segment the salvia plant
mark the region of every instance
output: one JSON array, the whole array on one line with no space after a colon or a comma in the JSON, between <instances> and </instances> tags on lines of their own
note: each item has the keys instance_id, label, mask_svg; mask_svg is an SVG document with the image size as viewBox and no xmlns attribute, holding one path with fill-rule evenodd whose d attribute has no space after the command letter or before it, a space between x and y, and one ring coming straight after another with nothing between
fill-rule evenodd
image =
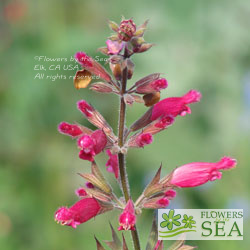
<instances>
[{"instance_id":1,"label":"salvia plant","mask_svg":"<svg viewBox=\"0 0 250 250\"><path fill-rule=\"evenodd\" d=\"M102 80L89 85L91 90L101 93L112 93L118 96L120 101L119 112L118 135L114 133L112 128L101 114L85 100L78 101L77 107L87 120L96 127L94 131L77 123L73 124L65 122L60 123L58 127L59 132L76 139L80 158L90 162L91 168L90 173L81 173L80 176L84 178L85 182L84 186L76 190L76 194L80 199L70 207L60 207L55 214L55 220L60 223L74 228L96 216L114 209L121 210L120 216L117 220L118 230L131 230L133 245L135 250L141 249L138 231L136 224L137 219L144 209L153 209L166 208L175 197L177 188L185 188L198 186L222 177L221 170L231 169L236 166L236 160L229 157L223 157L216 163L200 162L193 162L176 168L166 176L161 177L161 165L151 182L145 188L137 200L132 201L129 184L129 179L127 174L125 158L130 148L142 148L153 142L153 136L166 129L173 124L178 116L183 117L191 112L189 105L200 101L201 93L196 90L191 90L179 97L171 97L160 100L160 92L168 87L168 82L159 72L148 75L128 86L127 81L133 78L134 66L131 56L148 51L154 45L144 40L144 35L148 21L137 27L131 19L127 20L123 19L119 25L109 20L109 26L114 33L106 40L106 46L98 49L102 53L108 56L108 61L112 75L105 70L103 66L84 52L78 52L75 56L76 61L83 67L78 71L74 79L74 85L77 89L86 88L95 77ZM108 157L106 165L106 170L111 173L117 181L122 191L122 197L117 197L111 186L102 173L95 160L95 156L105 151ZM134 102L141 103L148 107L148 111L129 127L125 126L126 109L127 105L132 106ZM124 250L128 249L124 236L120 239L111 224L112 240L106 242L108 248L116 250ZM157 231L155 219L152 228L145 250L158 250L163 249L163 242L157 240ZM181 239L167 249L193 249L194 247L186 245ZM95 237L98 250L106 249Z\"/></svg>"}]
</instances>

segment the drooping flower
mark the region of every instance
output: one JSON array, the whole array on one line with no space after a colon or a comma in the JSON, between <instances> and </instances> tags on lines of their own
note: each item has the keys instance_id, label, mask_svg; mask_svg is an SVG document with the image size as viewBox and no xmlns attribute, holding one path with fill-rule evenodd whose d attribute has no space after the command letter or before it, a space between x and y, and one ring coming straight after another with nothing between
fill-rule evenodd
<instances>
[{"instance_id":1,"label":"drooping flower","mask_svg":"<svg viewBox=\"0 0 250 250\"><path fill-rule=\"evenodd\" d=\"M136 26L132 19L127 19L129 20L123 20L120 24L118 31L118 36L122 41L126 41L126 42L130 40L134 35L136 31Z\"/></svg>"},{"instance_id":2,"label":"drooping flower","mask_svg":"<svg viewBox=\"0 0 250 250\"><path fill-rule=\"evenodd\" d=\"M124 42L116 41L108 40L106 42L109 56L110 55L116 55L120 53L124 46Z\"/></svg>"},{"instance_id":3,"label":"drooping flower","mask_svg":"<svg viewBox=\"0 0 250 250\"><path fill-rule=\"evenodd\" d=\"M134 206L132 200L129 200L127 203L125 208L121 215L120 214L119 221L120 227L118 228L119 232L121 230L135 230L136 217L135 212Z\"/></svg>"},{"instance_id":4,"label":"drooping flower","mask_svg":"<svg viewBox=\"0 0 250 250\"><path fill-rule=\"evenodd\" d=\"M102 151L105 147L107 143L107 138L105 134L102 130L96 130L90 135L84 135L78 139L78 145L81 149L79 156L81 159L91 161L91 162L94 161L94 157Z\"/></svg>"},{"instance_id":5,"label":"drooping flower","mask_svg":"<svg viewBox=\"0 0 250 250\"><path fill-rule=\"evenodd\" d=\"M166 79L164 78L160 78L156 80L154 80L150 82L149 81L145 83L140 85L136 88L136 92L141 94L145 94L149 93L158 92L166 88L167 88L168 84Z\"/></svg>"},{"instance_id":6,"label":"drooping flower","mask_svg":"<svg viewBox=\"0 0 250 250\"><path fill-rule=\"evenodd\" d=\"M101 64L100 64L92 58L88 56L85 52L78 52L75 54L75 58L78 63L81 64L82 67L91 73L107 81L107 82L111 82L111 78L107 71L103 68Z\"/></svg>"},{"instance_id":7,"label":"drooping flower","mask_svg":"<svg viewBox=\"0 0 250 250\"><path fill-rule=\"evenodd\" d=\"M155 120L161 116L164 115L170 115L174 117L179 116L177 115L183 116L187 114L187 113L191 113L191 109L187 106L188 104L200 101L201 96L200 92L199 92L195 90L191 90L183 96L181 97L172 97L164 99L156 104L153 108L151 118L151 120Z\"/></svg>"},{"instance_id":8,"label":"drooping flower","mask_svg":"<svg viewBox=\"0 0 250 250\"><path fill-rule=\"evenodd\" d=\"M110 150L107 150L106 152L109 157L109 158L106 164L107 170L109 172L114 173L116 179L118 179L119 175L119 171L118 156L117 154L112 154Z\"/></svg>"},{"instance_id":9,"label":"drooping flower","mask_svg":"<svg viewBox=\"0 0 250 250\"><path fill-rule=\"evenodd\" d=\"M236 166L236 160L232 158L228 157L223 157L221 160L215 163L201 162L195 162L184 165L174 170L173 175L171 180L171 184L176 186L179 187L193 187L198 186L204 184L209 181L213 181L217 179L221 179L222 175L223 174L219 171L222 170L230 169Z\"/></svg>"},{"instance_id":10,"label":"drooping flower","mask_svg":"<svg viewBox=\"0 0 250 250\"><path fill-rule=\"evenodd\" d=\"M61 223L62 225L66 225L71 226L75 229L78 225L87 221L99 214L101 210L101 207L97 200L93 198L84 198L75 203L74 205L69 208L66 207L62 207L57 210L55 214L55 220Z\"/></svg>"}]
</instances>

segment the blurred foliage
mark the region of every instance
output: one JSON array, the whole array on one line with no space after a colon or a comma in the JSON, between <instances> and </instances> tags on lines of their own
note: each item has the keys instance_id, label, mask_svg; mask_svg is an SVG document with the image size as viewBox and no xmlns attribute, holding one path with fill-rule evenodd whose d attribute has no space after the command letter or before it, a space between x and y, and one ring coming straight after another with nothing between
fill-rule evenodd
<instances>
[{"instance_id":1,"label":"blurred foliage","mask_svg":"<svg viewBox=\"0 0 250 250\"><path fill-rule=\"evenodd\" d=\"M183 1L179 0L137 1L94 0L90 1L3 0L0 4L0 66L1 83L0 90L1 139L0 144L0 248L4 250L42 250L46 249L61 250L94 249L95 244L93 233L101 240L112 239L108 227L108 220L116 227L118 212L112 212L99 216L76 229L57 225L53 219L54 212L60 205L69 205L77 201L73 191L84 183L76 173L89 170L89 164L77 158L78 151L74 141L57 133L57 124L63 120L70 122L76 121L88 125L76 108L75 102L82 98L91 102L106 118L116 128L118 101L116 97L96 94L88 90L75 91L71 80L35 80L35 56L60 57L70 58L76 51L83 50L93 56L98 55L95 49L104 45L105 39L110 33L106 23L107 18L119 22L121 15L134 18L136 23L141 24L145 19L150 18L149 29L146 34L147 41L158 44L148 52L134 57L136 70L132 80L136 80L150 73L163 72L170 83L168 89L162 93L162 97L182 95L191 88L199 89L203 95L201 103L192 105L192 115L178 118L174 125L155 139L154 143L143 150L130 150L127 161L132 193L134 200L162 162L165 174L175 167L193 161L217 161L222 155L229 155L238 159L238 168L224 174L222 180L207 184L202 187L185 190L179 190L177 198L171 203L171 207L182 208L244 208L245 236L249 226L249 198L250 184L249 180L250 142L250 2L243 0L195 0ZM190 243L202 249L247 249L250 242L246 235L244 241L198 241ZM144 247L151 227L152 211L147 211L137 221ZM128 110L127 124L130 124L147 109L138 104ZM96 159L103 167L107 158L104 154ZM65 74L74 75L73 71ZM131 237L126 232L126 238Z\"/></svg>"}]
</instances>

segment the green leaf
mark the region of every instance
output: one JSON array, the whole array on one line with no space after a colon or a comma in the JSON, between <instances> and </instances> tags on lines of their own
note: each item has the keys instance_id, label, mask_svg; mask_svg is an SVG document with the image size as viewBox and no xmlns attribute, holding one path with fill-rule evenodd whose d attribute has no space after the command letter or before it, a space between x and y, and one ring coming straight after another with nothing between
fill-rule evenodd
<instances>
[{"instance_id":1,"label":"green leaf","mask_svg":"<svg viewBox=\"0 0 250 250\"><path fill-rule=\"evenodd\" d=\"M154 250L154 248L158 240L158 232L157 227L156 218L154 215L154 217L150 233L148 239L146 247L146 250Z\"/></svg>"},{"instance_id":2,"label":"green leaf","mask_svg":"<svg viewBox=\"0 0 250 250\"><path fill-rule=\"evenodd\" d=\"M112 241L105 241L105 243L109 246L111 250L122 250L122 246L121 242L116 233L114 229L111 224L110 222L110 225L112 233Z\"/></svg>"},{"instance_id":3,"label":"green leaf","mask_svg":"<svg viewBox=\"0 0 250 250\"><path fill-rule=\"evenodd\" d=\"M95 236L94 236L96 243L97 246L97 250L105 250L105 249L98 240Z\"/></svg>"}]
</instances>

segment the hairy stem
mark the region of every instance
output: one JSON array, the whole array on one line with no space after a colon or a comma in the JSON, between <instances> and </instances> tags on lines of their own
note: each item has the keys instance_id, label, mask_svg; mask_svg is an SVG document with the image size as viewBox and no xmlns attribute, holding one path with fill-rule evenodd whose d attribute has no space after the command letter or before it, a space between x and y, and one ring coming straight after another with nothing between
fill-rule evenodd
<instances>
[{"instance_id":1,"label":"hairy stem","mask_svg":"<svg viewBox=\"0 0 250 250\"><path fill-rule=\"evenodd\" d=\"M123 147L124 143L124 138L125 122L126 110L126 106L123 95L126 93L127 77L127 68L126 66L123 70L122 75L122 82L121 91L120 104L119 117L118 138L118 143L120 147ZM118 156L119 164L119 168L121 184L122 189L126 202L130 199L130 191L129 184L127 176L125 159L125 155L119 152ZM135 230L131 232L134 248L136 250L141 250L140 245L138 233L136 228L135 226ZM125 58L127 57L127 50L125 49L124 59Z\"/></svg>"}]
</instances>

